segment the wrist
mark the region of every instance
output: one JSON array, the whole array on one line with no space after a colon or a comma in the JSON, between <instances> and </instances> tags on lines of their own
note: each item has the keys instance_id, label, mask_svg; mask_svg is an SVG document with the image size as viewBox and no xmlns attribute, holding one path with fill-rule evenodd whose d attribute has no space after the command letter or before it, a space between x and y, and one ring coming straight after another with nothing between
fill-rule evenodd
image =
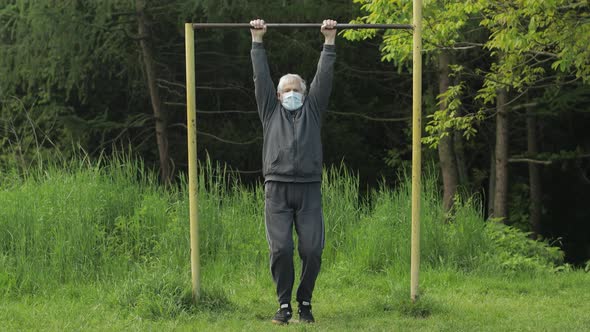
<instances>
[{"instance_id":1,"label":"wrist","mask_svg":"<svg viewBox=\"0 0 590 332\"><path fill-rule=\"evenodd\" d=\"M263 43L263 39L259 37L253 37L252 40L252 42Z\"/></svg>"},{"instance_id":2,"label":"wrist","mask_svg":"<svg viewBox=\"0 0 590 332\"><path fill-rule=\"evenodd\" d=\"M325 38L325 40L324 44L327 45L335 45L335 38Z\"/></svg>"}]
</instances>

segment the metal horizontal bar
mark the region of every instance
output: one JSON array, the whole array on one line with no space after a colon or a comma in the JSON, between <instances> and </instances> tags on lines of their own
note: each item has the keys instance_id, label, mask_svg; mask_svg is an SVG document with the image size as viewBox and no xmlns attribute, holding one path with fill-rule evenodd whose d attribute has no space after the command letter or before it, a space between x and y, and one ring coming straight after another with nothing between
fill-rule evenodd
<instances>
[{"instance_id":1,"label":"metal horizontal bar","mask_svg":"<svg viewBox=\"0 0 590 332\"><path fill-rule=\"evenodd\" d=\"M335 29L413 29L413 26L408 24L350 24L338 23ZM249 23L193 23L192 25L193 29L201 29L224 28L253 28ZM266 23L267 28L319 28L323 25L320 23Z\"/></svg>"}]
</instances>

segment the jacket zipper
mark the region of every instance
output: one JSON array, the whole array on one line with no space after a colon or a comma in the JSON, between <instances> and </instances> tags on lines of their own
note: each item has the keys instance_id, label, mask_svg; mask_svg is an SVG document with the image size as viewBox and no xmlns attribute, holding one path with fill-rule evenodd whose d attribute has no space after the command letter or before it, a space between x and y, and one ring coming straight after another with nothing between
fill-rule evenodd
<instances>
[{"instance_id":1,"label":"jacket zipper","mask_svg":"<svg viewBox=\"0 0 590 332\"><path fill-rule=\"evenodd\" d=\"M297 182L298 166L298 160L297 156L298 152L297 138L296 131L296 114L297 113L293 112L293 133L295 149L294 158L294 177L295 177L294 181Z\"/></svg>"}]
</instances>

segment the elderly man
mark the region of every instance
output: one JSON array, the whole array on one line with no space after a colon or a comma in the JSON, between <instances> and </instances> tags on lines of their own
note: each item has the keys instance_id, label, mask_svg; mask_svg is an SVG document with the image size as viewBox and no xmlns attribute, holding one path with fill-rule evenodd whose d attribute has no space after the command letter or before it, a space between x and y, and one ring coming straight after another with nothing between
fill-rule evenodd
<instances>
[{"instance_id":1,"label":"elderly man","mask_svg":"<svg viewBox=\"0 0 590 332\"><path fill-rule=\"evenodd\" d=\"M252 20L251 24L252 46L251 55L254 75L255 93L259 114L263 127L263 174L265 178L265 215L266 235L270 250L270 266L280 306L272 321L278 324L287 324L292 317L291 300L294 277L293 255L294 247L292 231L294 227L298 237L298 249L302 264L301 276L296 299L299 305L299 321L309 323L314 322L311 307L312 295L321 264L321 256L324 245L324 227L321 197L322 154L321 135L322 118L327 108L332 86L333 68L336 56L335 49L336 21L326 19L320 28L325 40L315 75L308 92L305 81L298 75L288 74L281 78L276 91L272 81L265 51L262 42L267 28L263 20Z\"/></svg>"}]
</instances>

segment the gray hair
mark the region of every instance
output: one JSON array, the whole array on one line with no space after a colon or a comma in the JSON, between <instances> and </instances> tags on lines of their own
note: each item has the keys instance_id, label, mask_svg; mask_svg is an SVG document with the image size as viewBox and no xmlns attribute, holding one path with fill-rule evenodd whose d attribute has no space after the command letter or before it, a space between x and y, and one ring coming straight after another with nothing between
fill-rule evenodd
<instances>
[{"instance_id":1,"label":"gray hair","mask_svg":"<svg viewBox=\"0 0 590 332\"><path fill-rule=\"evenodd\" d=\"M281 93L283 92L283 88L285 84L293 83L295 82L299 82L300 84L302 93L305 94L306 92L306 82L299 75L295 74L285 74L287 75L282 76L279 82L277 89L278 92Z\"/></svg>"}]
</instances>

